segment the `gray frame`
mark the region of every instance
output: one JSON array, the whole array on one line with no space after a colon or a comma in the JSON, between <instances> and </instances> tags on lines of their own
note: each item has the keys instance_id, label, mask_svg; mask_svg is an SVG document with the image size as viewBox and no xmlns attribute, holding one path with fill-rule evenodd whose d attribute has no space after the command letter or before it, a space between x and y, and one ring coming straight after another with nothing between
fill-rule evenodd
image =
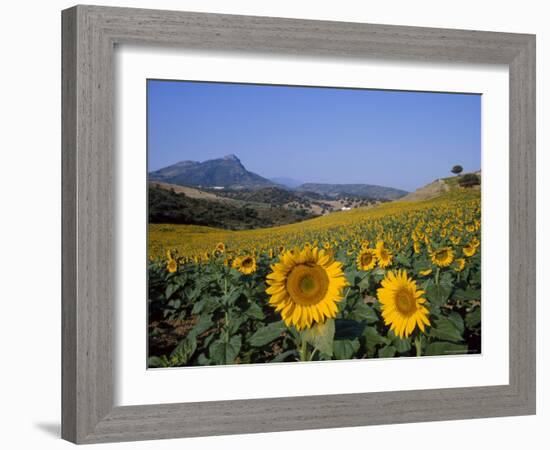
<instances>
[{"instance_id":1,"label":"gray frame","mask_svg":"<svg viewBox=\"0 0 550 450\"><path fill-rule=\"evenodd\" d=\"M378 424L535 414L535 39L533 35L257 17L88 6L76 6L62 12L62 196L63 210L62 255L62 438L78 443L87 443L357 426ZM376 393L367 393L192 403L113 407L112 337L113 333L113 159L113 49L118 43L151 44L189 48L354 58L377 57L413 60L505 64L509 67L510 97L510 261L510 384L496 386Z\"/></svg>"}]
</instances>

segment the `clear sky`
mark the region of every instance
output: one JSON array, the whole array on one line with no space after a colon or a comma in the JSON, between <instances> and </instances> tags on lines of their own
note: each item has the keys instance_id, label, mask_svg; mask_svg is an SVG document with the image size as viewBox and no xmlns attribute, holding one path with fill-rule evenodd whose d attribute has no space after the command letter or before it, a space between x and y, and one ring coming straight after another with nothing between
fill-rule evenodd
<instances>
[{"instance_id":1,"label":"clear sky","mask_svg":"<svg viewBox=\"0 0 550 450\"><path fill-rule=\"evenodd\" d=\"M267 178L286 177L304 182L377 184L411 191L438 178L449 176L451 167L456 164L463 165L465 172L479 170L481 158L481 96L472 94L455 94L349 89L298 87L148 80L148 163L150 172L183 160L203 161L235 153L247 169Z\"/></svg>"}]
</instances>

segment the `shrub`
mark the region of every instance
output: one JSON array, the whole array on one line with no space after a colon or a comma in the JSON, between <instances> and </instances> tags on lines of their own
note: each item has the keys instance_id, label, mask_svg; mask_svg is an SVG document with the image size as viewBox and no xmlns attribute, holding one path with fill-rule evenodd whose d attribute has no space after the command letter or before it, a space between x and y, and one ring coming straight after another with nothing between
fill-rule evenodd
<instances>
[{"instance_id":1,"label":"shrub","mask_svg":"<svg viewBox=\"0 0 550 450\"><path fill-rule=\"evenodd\" d=\"M465 188L472 187L478 185L480 185L480 177L477 175L473 173L469 173L464 175L460 178L458 182L461 187L467 187Z\"/></svg>"}]
</instances>

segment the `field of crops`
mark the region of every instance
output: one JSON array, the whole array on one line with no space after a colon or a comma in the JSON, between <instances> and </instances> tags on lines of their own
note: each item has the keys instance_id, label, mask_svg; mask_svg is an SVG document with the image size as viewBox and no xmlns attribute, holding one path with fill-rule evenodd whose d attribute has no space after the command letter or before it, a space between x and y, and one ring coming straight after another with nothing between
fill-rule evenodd
<instances>
[{"instance_id":1,"label":"field of crops","mask_svg":"<svg viewBox=\"0 0 550 450\"><path fill-rule=\"evenodd\" d=\"M374 207L335 213L298 223L273 228L231 231L198 226L155 224L149 225L149 367L158 367L387 357L481 353L480 191L455 190L433 200L418 202L393 202Z\"/></svg>"}]
</instances>

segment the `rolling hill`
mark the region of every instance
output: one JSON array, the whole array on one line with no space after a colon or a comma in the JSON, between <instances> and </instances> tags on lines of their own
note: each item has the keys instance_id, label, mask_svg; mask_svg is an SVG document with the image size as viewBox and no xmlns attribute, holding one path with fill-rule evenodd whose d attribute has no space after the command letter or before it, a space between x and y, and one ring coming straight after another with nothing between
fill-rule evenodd
<instances>
[{"instance_id":1,"label":"rolling hill","mask_svg":"<svg viewBox=\"0 0 550 450\"><path fill-rule=\"evenodd\" d=\"M298 191L313 192L322 195L335 198L345 196L383 200L395 200L404 196L409 192L402 190L383 186L364 184L334 184L312 183L307 183L300 185L297 189Z\"/></svg>"}]
</instances>

